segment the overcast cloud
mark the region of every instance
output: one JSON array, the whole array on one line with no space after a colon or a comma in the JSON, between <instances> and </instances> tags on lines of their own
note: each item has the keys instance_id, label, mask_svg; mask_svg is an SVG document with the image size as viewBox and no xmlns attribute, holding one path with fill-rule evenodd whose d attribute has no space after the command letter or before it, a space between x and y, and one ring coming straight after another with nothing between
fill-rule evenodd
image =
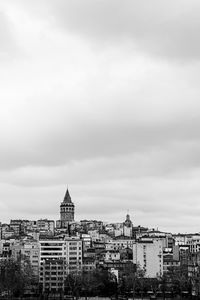
<instances>
[{"instance_id":1,"label":"overcast cloud","mask_svg":"<svg viewBox=\"0 0 200 300\"><path fill-rule=\"evenodd\" d=\"M45 217L59 219L59 207L68 184L72 199L76 206L76 220L85 219L97 219L120 222L124 220L128 209L134 224L160 228L167 231L182 232L200 231L200 155L200 89L199 85L200 71L200 22L199 15L200 1L173 0L161 1L128 0L124 1L112 0L32 0L6 1L0 0L0 197L0 221L7 222L12 218L36 219Z\"/></svg>"}]
</instances>

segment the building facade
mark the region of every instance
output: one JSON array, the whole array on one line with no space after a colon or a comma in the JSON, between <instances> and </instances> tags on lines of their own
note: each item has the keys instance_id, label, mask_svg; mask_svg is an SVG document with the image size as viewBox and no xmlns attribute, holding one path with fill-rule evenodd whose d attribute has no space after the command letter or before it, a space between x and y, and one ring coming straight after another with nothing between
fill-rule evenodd
<instances>
[{"instance_id":1,"label":"building facade","mask_svg":"<svg viewBox=\"0 0 200 300\"><path fill-rule=\"evenodd\" d=\"M42 288L43 292L59 292L64 291L64 287L66 276L66 262L64 258L60 258L62 259L57 259L51 260L53 259L48 259L43 262L43 266L41 270L40 276L42 279Z\"/></svg>"},{"instance_id":2,"label":"building facade","mask_svg":"<svg viewBox=\"0 0 200 300\"><path fill-rule=\"evenodd\" d=\"M62 283L67 275L71 272L76 272L82 268L83 254L83 243L81 239L76 237L71 237L63 239L63 238L56 238L40 240L40 282L43 286L43 289L49 288L53 288L53 286L57 289L63 287ZM45 273L46 267L51 269L51 265L53 266L54 272L61 271L61 269L65 268L64 273L65 276L59 276L60 278L59 280L55 281L54 277L55 273L49 274L48 279L48 286L46 285L47 279ZM52 283L51 280L51 275L53 275Z\"/></svg>"},{"instance_id":3,"label":"building facade","mask_svg":"<svg viewBox=\"0 0 200 300\"><path fill-rule=\"evenodd\" d=\"M163 258L162 245L162 241L160 240L154 240L148 239L150 240L141 241L137 241L137 242L133 244L133 263L135 264L141 269L145 272L145 277L154 278L155 278L162 275L163 273Z\"/></svg>"}]
</instances>

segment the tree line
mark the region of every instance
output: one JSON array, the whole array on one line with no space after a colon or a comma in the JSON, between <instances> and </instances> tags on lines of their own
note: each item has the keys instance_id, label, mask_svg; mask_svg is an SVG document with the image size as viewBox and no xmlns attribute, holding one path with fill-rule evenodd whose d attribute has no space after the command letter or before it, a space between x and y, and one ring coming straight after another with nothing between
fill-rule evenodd
<instances>
[{"instance_id":1,"label":"tree line","mask_svg":"<svg viewBox=\"0 0 200 300\"><path fill-rule=\"evenodd\" d=\"M188 277L188 272L180 267L169 268L167 272L164 275L157 278L145 278L145 272L138 267L136 269L133 264L129 264L127 267L120 271L118 277L107 269L103 268L97 268L89 272L85 272L81 270L68 274L64 283L64 290L63 294L70 295L77 298L82 297L86 297L97 296L118 298L122 295L126 297L133 297L140 296L141 298L149 292L155 293L161 293L165 296L169 292L175 295L182 295L183 292L191 295L193 287L196 285L196 289L200 292L200 284L199 275L194 278ZM38 296L43 294L42 288L39 284L39 279L34 273L29 261L25 259L21 260L8 259L0 261L0 295L7 298L23 296L28 291L32 293L32 295Z\"/></svg>"}]
</instances>

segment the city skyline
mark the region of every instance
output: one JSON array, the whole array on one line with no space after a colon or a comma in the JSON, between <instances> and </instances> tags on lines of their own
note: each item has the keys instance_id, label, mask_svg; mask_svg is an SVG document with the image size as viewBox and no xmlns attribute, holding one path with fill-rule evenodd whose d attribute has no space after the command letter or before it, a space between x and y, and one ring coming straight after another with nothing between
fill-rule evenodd
<instances>
[{"instance_id":1,"label":"city skyline","mask_svg":"<svg viewBox=\"0 0 200 300\"><path fill-rule=\"evenodd\" d=\"M133 223L132 220L129 210L126 211L126 215L122 216L122 219L110 220L103 220L98 217L96 218L93 217L88 219L83 216L82 220L81 218L77 219L76 216L76 206L73 201L70 194L69 190L67 185L67 189L64 195L64 198L60 201L60 205L56 208L59 209L59 216L55 218L54 219L54 215L51 220L47 218L48 217L44 215L40 217L37 221L37 222L42 221L47 221L54 222L54 226L59 230L59 228L68 228L69 224L78 223L81 221L86 220L93 222L94 221L99 221L104 223L102 224L125 224L127 221L131 223L131 227L139 228L140 226L147 229L147 230L151 232L151 230L157 232L164 233L164 229L157 226L156 228L151 226L151 224L141 224ZM15 219L4 220L6 219L0 220L1 225L2 224L8 224L11 222L26 220L31 221L36 221L36 219L28 219L21 217L19 217ZM199 232L186 232L178 231L174 232L172 231L171 233L174 234L200 234ZM64 209L63 211L63 207L69 207L71 208L66 210ZM70 212L72 209L71 207L73 207L73 211L72 216ZM166 233L170 233L170 232L169 230L165 229ZM65 215L65 211L67 212L67 216L63 216Z\"/></svg>"},{"instance_id":2,"label":"city skyline","mask_svg":"<svg viewBox=\"0 0 200 300\"><path fill-rule=\"evenodd\" d=\"M76 219L98 219L108 222L123 221L128 209L134 224L157 228L164 231L175 232L200 232L199 216L200 212L200 165L199 156L200 140L199 63L200 43L198 37L200 26L198 14L200 7L199 1L164 1L154 0L149 3L139 0L121 2L117 0L105 1L84 0L64 1L41 0L43 1L10 0L0 2L0 79L1 85L0 136L1 140L0 155L0 221L6 222L11 219L39 219L44 217L56 220L59 216L58 208L68 185L73 201L76 206Z\"/></svg>"}]
</instances>

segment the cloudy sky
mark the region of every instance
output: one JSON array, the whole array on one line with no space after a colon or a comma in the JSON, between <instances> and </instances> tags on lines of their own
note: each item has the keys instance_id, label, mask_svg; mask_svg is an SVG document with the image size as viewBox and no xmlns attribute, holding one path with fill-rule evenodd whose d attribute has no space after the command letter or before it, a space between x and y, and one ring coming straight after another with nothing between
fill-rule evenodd
<instances>
[{"instance_id":1,"label":"cloudy sky","mask_svg":"<svg viewBox=\"0 0 200 300\"><path fill-rule=\"evenodd\" d=\"M7 222L12 218L38 219L43 217L59 219L59 207L68 185L72 199L76 206L76 220L85 219L100 219L106 221L123 221L128 210L135 225L142 225L174 232L183 232L200 231L200 43L199 0L173 0L161 1L127 0L123 1L113 0L0 0L0 221Z\"/></svg>"}]
</instances>

